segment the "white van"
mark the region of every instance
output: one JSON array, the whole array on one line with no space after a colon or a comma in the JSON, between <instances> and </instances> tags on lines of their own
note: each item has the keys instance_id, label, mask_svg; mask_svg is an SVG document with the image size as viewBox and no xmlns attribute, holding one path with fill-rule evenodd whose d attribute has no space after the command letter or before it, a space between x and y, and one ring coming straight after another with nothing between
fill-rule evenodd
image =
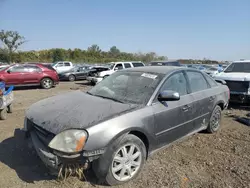
<instances>
[{"instance_id":1,"label":"white van","mask_svg":"<svg viewBox=\"0 0 250 188\"><path fill-rule=\"evenodd\" d=\"M52 64L52 66L57 72L58 73L66 72L70 70L74 67L73 63L68 61L59 61L61 62L56 62Z\"/></svg>"}]
</instances>

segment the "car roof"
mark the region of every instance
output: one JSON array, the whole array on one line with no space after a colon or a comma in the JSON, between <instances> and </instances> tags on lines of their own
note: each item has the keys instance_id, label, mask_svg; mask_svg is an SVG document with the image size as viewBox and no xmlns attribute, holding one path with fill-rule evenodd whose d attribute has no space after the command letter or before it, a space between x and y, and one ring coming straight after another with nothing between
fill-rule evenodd
<instances>
[{"instance_id":1,"label":"car roof","mask_svg":"<svg viewBox=\"0 0 250 188\"><path fill-rule=\"evenodd\" d=\"M162 74L166 74L172 72L176 70L192 70L194 69L190 69L185 67L169 66L143 66L139 67L129 68L121 70L122 71L129 71L142 72L155 73Z\"/></svg>"},{"instance_id":2,"label":"car roof","mask_svg":"<svg viewBox=\"0 0 250 188\"><path fill-rule=\"evenodd\" d=\"M250 60L241 60L239 61L235 61L232 63L250 63Z\"/></svg>"}]
</instances>

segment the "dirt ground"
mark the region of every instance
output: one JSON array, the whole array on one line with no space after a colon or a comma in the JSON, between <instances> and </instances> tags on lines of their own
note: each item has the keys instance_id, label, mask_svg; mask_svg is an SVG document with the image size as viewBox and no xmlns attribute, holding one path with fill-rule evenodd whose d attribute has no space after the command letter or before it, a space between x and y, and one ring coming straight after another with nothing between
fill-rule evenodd
<instances>
[{"instance_id":1,"label":"dirt ground","mask_svg":"<svg viewBox=\"0 0 250 188\"><path fill-rule=\"evenodd\" d=\"M147 162L142 172L137 179L119 187L156 188L166 187L173 188L200 187L204 188L208 187L229 188L233 188L250 187L250 127L244 125L237 122L231 116L236 115L245 115L248 110L234 109L225 110L220 131L215 134L211 134L199 133L169 147L152 156ZM7 120L0 122L0 188L29 188L33 187L54 188L59 188L101 187L96 181L95 177L91 171L87 175L87 181L81 181L76 178L69 178L63 182L59 182L49 176L46 169L31 147L25 142L23 133L17 129L23 128L23 123L25 111L31 104L44 98L78 89L86 90L91 86L87 86L82 82L72 83L62 82L57 87L50 90L45 90L34 88L23 88L14 91L15 98L13 114L8 114Z\"/></svg>"}]
</instances>

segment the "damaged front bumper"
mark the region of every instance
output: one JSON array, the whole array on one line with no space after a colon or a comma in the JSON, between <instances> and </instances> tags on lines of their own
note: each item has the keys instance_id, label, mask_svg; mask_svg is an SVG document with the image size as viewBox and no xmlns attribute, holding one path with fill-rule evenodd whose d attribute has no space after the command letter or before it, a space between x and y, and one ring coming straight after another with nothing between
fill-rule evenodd
<instances>
[{"instance_id":1,"label":"damaged front bumper","mask_svg":"<svg viewBox=\"0 0 250 188\"><path fill-rule=\"evenodd\" d=\"M84 166L84 170L90 167L91 162L97 159L104 153L105 149L103 149L92 151L82 151L81 153L75 154L67 154L56 151L48 147L48 142L46 143L43 138L41 140L41 135L34 130L29 130L31 131L25 131L26 133L26 138L31 142L39 157L49 170L50 174L53 175L57 176L59 172L61 167L69 165L79 165Z\"/></svg>"}]
</instances>

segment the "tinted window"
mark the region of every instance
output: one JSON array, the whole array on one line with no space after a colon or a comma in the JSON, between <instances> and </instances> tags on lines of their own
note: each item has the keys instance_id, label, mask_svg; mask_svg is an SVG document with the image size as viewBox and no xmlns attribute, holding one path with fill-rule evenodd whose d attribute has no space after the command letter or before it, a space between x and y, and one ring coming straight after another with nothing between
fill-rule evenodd
<instances>
[{"instance_id":1,"label":"tinted window","mask_svg":"<svg viewBox=\"0 0 250 188\"><path fill-rule=\"evenodd\" d=\"M232 63L227 69L226 68L224 72L241 72L250 73L250 62L246 62L248 63Z\"/></svg>"},{"instance_id":2,"label":"tinted window","mask_svg":"<svg viewBox=\"0 0 250 188\"><path fill-rule=\"evenodd\" d=\"M133 65L133 67L137 67L144 66L144 64L142 63L132 63Z\"/></svg>"},{"instance_id":3,"label":"tinted window","mask_svg":"<svg viewBox=\"0 0 250 188\"><path fill-rule=\"evenodd\" d=\"M122 64L118 64L114 67L118 69L118 70L123 69L123 65Z\"/></svg>"},{"instance_id":4,"label":"tinted window","mask_svg":"<svg viewBox=\"0 0 250 188\"><path fill-rule=\"evenodd\" d=\"M182 72L178 73L177 73L168 78L166 81L163 85L161 89L161 91L166 90L170 90L178 92L180 95L184 95L187 94L187 82Z\"/></svg>"},{"instance_id":5,"label":"tinted window","mask_svg":"<svg viewBox=\"0 0 250 188\"><path fill-rule=\"evenodd\" d=\"M208 85L203 75L199 72L188 71L187 73L190 84L191 90L193 92L195 92L207 89L208 87Z\"/></svg>"},{"instance_id":6,"label":"tinted window","mask_svg":"<svg viewBox=\"0 0 250 188\"><path fill-rule=\"evenodd\" d=\"M55 69L51 66L53 65L47 64L43 64L43 66L51 70L55 71Z\"/></svg>"},{"instance_id":7,"label":"tinted window","mask_svg":"<svg viewBox=\"0 0 250 188\"><path fill-rule=\"evenodd\" d=\"M132 66L128 63L124 63L125 68L130 68Z\"/></svg>"},{"instance_id":8,"label":"tinted window","mask_svg":"<svg viewBox=\"0 0 250 188\"><path fill-rule=\"evenodd\" d=\"M64 66L71 66L70 63L66 62L65 64L64 62Z\"/></svg>"},{"instance_id":9,"label":"tinted window","mask_svg":"<svg viewBox=\"0 0 250 188\"><path fill-rule=\"evenodd\" d=\"M206 78L208 82L211 87L215 87L218 86L216 81L214 79L207 75L205 75Z\"/></svg>"}]
</instances>

